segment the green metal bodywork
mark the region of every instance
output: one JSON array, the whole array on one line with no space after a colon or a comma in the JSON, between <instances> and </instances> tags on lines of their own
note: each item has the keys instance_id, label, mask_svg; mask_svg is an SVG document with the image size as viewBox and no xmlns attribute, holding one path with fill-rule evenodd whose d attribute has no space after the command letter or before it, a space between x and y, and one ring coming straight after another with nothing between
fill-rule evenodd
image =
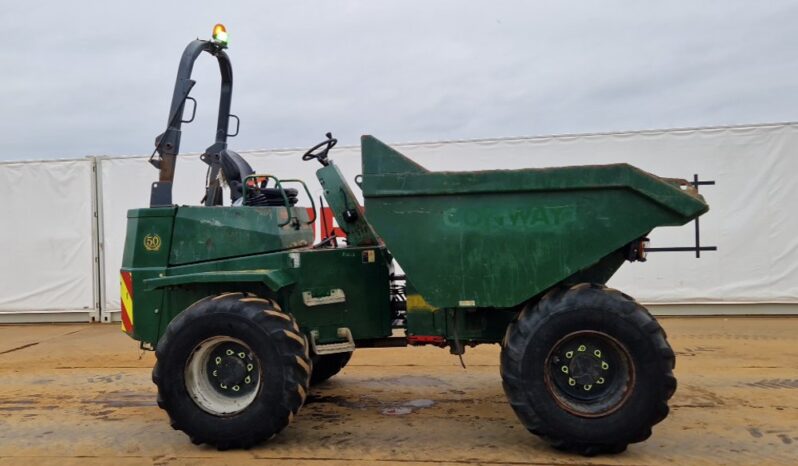
<instances>
[{"instance_id":1,"label":"green metal bodywork","mask_svg":"<svg viewBox=\"0 0 798 466\"><path fill-rule=\"evenodd\" d=\"M278 224L289 220L286 208L259 207L239 208L186 206L178 208L175 216L174 229L176 233L173 237L169 260L170 266L297 248L312 245L314 235L312 227L307 224L308 214L305 209L293 209L294 216L298 218L298 225L279 227Z\"/></svg>"},{"instance_id":2,"label":"green metal bodywork","mask_svg":"<svg viewBox=\"0 0 798 466\"><path fill-rule=\"evenodd\" d=\"M656 226L685 224L709 208L696 193L682 189L677 183L664 180L625 164L616 165L471 172L429 172L374 138L366 136L363 140L363 188L368 219L425 300L437 308L507 308L516 306L576 273L592 266L637 238L643 237Z\"/></svg>"},{"instance_id":3,"label":"green metal bodywork","mask_svg":"<svg viewBox=\"0 0 798 466\"><path fill-rule=\"evenodd\" d=\"M133 338L155 345L171 319L198 299L225 292L242 291L273 299L296 317L304 334L318 334L318 344L340 341L337 329L348 327L358 344L391 336L394 316L389 289L393 257L407 274L407 336L434 336L474 343L499 341L521 305L537 297L556 284L583 281L606 282L625 260L624 247L658 226L683 224L709 210L701 197L681 181L661 179L625 164L618 165L473 172L430 172L374 138L366 136L362 140L364 211L334 163L317 170L317 175L340 228L346 232L348 245L335 248L315 248L306 208L266 207L167 207L130 210L122 271L132 273Z\"/></svg>"},{"instance_id":4,"label":"green metal bodywork","mask_svg":"<svg viewBox=\"0 0 798 466\"><path fill-rule=\"evenodd\" d=\"M356 245L374 245L378 244L377 236L370 224L366 221L363 209L337 166L331 164L317 170L317 177L324 190L324 194L337 222L347 235L348 243ZM355 217L345 215L346 211Z\"/></svg>"},{"instance_id":5,"label":"green metal bodywork","mask_svg":"<svg viewBox=\"0 0 798 466\"><path fill-rule=\"evenodd\" d=\"M285 207L187 207L132 210L128 212L128 229L122 271L131 273L133 284L133 338L155 345L169 322L180 312L205 296L234 291L243 291L274 299L297 318L304 332L317 331L319 344L338 341L337 328L347 326L355 338L363 340L387 337L391 334L388 279L391 258L383 246L355 246L333 249L311 249L313 233L308 225L274 227L285 214ZM145 238L161 237L159 249L147 248ZM293 215L300 219L308 219L306 208L293 208ZM326 302L323 297L337 295L337 302Z\"/></svg>"}]
</instances>

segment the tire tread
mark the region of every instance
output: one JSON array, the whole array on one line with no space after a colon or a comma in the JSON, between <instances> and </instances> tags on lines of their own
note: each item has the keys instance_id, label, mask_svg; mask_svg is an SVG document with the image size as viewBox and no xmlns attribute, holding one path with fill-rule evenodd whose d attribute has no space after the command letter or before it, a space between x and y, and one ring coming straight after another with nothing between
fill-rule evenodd
<instances>
[{"instance_id":1,"label":"tire tread","mask_svg":"<svg viewBox=\"0 0 798 466\"><path fill-rule=\"evenodd\" d=\"M648 311L628 295L600 284L580 283L567 288L557 287L548 292L536 303L528 304L508 327L502 344L501 357L501 372L504 391L515 413L530 432L541 437L557 449L570 451L589 456L606 453L618 453L624 451L629 443L641 442L651 436L651 427L664 419L669 412L668 401L675 391L677 383L672 371L675 366L674 353L667 341L664 330ZM606 311L617 313L618 317L631 322L648 334L664 369L662 397L656 401L652 416L645 427L620 441L597 444L582 442L558 431L550 425L535 411L526 394L521 369L527 345L531 343L533 335L557 315L596 299L609 299L613 303Z\"/></svg>"},{"instance_id":2,"label":"tire tread","mask_svg":"<svg viewBox=\"0 0 798 466\"><path fill-rule=\"evenodd\" d=\"M201 299L179 314L172 320L158 343L155 353L156 359L152 374L153 383L158 387L158 406L168 413L172 429L185 432L194 444L208 444L222 450L241 448L249 448L272 437L287 426L299 411L304 401L310 381L310 375L306 369L312 364L308 356L307 341L303 333L294 333L299 328L292 315L279 311L279 306L274 301L238 292L230 292ZM273 340L280 349L282 356L285 378L279 419L276 424L277 429L267 429L261 426L251 426L247 433L235 439L216 438L211 435L204 434L190 425L181 425L177 420L174 412L176 408L165 395L170 377L164 373L165 367L163 363L169 356L169 350L172 342L180 338L180 333L196 319L210 313L228 314L233 313L246 316L256 326ZM283 316L274 316L279 312Z\"/></svg>"}]
</instances>

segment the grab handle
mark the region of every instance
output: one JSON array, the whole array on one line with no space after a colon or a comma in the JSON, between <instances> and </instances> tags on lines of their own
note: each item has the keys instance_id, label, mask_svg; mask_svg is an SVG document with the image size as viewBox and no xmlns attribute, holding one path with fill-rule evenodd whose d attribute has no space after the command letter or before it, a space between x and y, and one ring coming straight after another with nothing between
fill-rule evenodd
<instances>
[{"instance_id":1,"label":"grab handle","mask_svg":"<svg viewBox=\"0 0 798 466\"><path fill-rule=\"evenodd\" d=\"M307 185L301 180L297 179L283 179L282 182L285 183L298 183L302 185L311 203L311 207L313 212L313 216L312 220L310 220L305 224L313 224L317 219L317 213L315 203Z\"/></svg>"},{"instance_id":2,"label":"grab handle","mask_svg":"<svg viewBox=\"0 0 798 466\"><path fill-rule=\"evenodd\" d=\"M281 181L275 176L268 174L253 174L245 177L242 191L243 199L247 200L248 182L251 178L254 180L256 185L258 179L274 179L276 186L279 190L284 201L284 205L288 215L287 221L278 224L279 228L289 224L294 217L290 207L290 202L281 184Z\"/></svg>"}]
</instances>

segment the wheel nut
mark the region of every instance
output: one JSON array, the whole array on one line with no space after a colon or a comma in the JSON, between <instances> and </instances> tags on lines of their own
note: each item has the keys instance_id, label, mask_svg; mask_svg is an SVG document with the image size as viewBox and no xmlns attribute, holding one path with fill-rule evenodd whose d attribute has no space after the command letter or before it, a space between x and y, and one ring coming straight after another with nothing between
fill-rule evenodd
<instances>
[{"instance_id":1,"label":"wheel nut","mask_svg":"<svg viewBox=\"0 0 798 466\"><path fill-rule=\"evenodd\" d=\"M575 386L576 384L576 380L570 377L569 376L568 382L570 386Z\"/></svg>"},{"instance_id":2,"label":"wheel nut","mask_svg":"<svg viewBox=\"0 0 798 466\"><path fill-rule=\"evenodd\" d=\"M232 349L228 349L227 351L226 349L226 355L230 356L234 354L234 351Z\"/></svg>"},{"instance_id":3,"label":"wheel nut","mask_svg":"<svg viewBox=\"0 0 798 466\"><path fill-rule=\"evenodd\" d=\"M598 358L601 358L601 354L602 354L600 350L596 349L593 354Z\"/></svg>"},{"instance_id":4,"label":"wheel nut","mask_svg":"<svg viewBox=\"0 0 798 466\"><path fill-rule=\"evenodd\" d=\"M246 356L247 355L243 352L239 352L238 355L239 358L244 359Z\"/></svg>"},{"instance_id":5,"label":"wheel nut","mask_svg":"<svg viewBox=\"0 0 798 466\"><path fill-rule=\"evenodd\" d=\"M246 376L244 380L245 383L250 384L251 382L251 378L250 376Z\"/></svg>"},{"instance_id":6,"label":"wheel nut","mask_svg":"<svg viewBox=\"0 0 798 466\"><path fill-rule=\"evenodd\" d=\"M567 359L571 359L573 356L573 351L569 351L567 352L566 352L565 356Z\"/></svg>"},{"instance_id":7,"label":"wheel nut","mask_svg":"<svg viewBox=\"0 0 798 466\"><path fill-rule=\"evenodd\" d=\"M582 352L586 351L586 349L587 349L585 345L580 345L577 349L577 351Z\"/></svg>"},{"instance_id":8,"label":"wheel nut","mask_svg":"<svg viewBox=\"0 0 798 466\"><path fill-rule=\"evenodd\" d=\"M609 366L605 361L602 361L601 366L603 370L608 370Z\"/></svg>"},{"instance_id":9,"label":"wheel nut","mask_svg":"<svg viewBox=\"0 0 798 466\"><path fill-rule=\"evenodd\" d=\"M248 372L251 372L252 371L254 367L253 364L249 363L246 367Z\"/></svg>"},{"instance_id":10,"label":"wheel nut","mask_svg":"<svg viewBox=\"0 0 798 466\"><path fill-rule=\"evenodd\" d=\"M222 361L221 357L217 356L215 359L215 361L216 365L220 365Z\"/></svg>"},{"instance_id":11,"label":"wheel nut","mask_svg":"<svg viewBox=\"0 0 798 466\"><path fill-rule=\"evenodd\" d=\"M569 369L568 366L563 365L562 367L561 365L561 370L564 374L568 374L569 373Z\"/></svg>"},{"instance_id":12,"label":"wheel nut","mask_svg":"<svg viewBox=\"0 0 798 466\"><path fill-rule=\"evenodd\" d=\"M232 388L233 391L238 392L240 389L239 385L234 385Z\"/></svg>"},{"instance_id":13,"label":"wheel nut","mask_svg":"<svg viewBox=\"0 0 798 466\"><path fill-rule=\"evenodd\" d=\"M595 383L598 384L602 384L606 381L605 380L603 377L599 377L596 381Z\"/></svg>"},{"instance_id":14,"label":"wheel nut","mask_svg":"<svg viewBox=\"0 0 798 466\"><path fill-rule=\"evenodd\" d=\"M590 391L592 387L592 385L590 384L586 384L588 385L584 385L583 387L585 391Z\"/></svg>"}]
</instances>

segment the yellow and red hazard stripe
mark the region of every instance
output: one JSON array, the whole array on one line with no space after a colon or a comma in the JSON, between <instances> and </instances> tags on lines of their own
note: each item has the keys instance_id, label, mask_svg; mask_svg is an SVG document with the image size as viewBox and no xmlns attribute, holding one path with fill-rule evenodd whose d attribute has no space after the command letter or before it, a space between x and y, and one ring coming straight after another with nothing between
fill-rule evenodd
<instances>
[{"instance_id":1,"label":"yellow and red hazard stripe","mask_svg":"<svg viewBox=\"0 0 798 466\"><path fill-rule=\"evenodd\" d=\"M133 293L132 276L130 272L122 271L121 274L120 285L122 330L129 334L133 332Z\"/></svg>"}]
</instances>

